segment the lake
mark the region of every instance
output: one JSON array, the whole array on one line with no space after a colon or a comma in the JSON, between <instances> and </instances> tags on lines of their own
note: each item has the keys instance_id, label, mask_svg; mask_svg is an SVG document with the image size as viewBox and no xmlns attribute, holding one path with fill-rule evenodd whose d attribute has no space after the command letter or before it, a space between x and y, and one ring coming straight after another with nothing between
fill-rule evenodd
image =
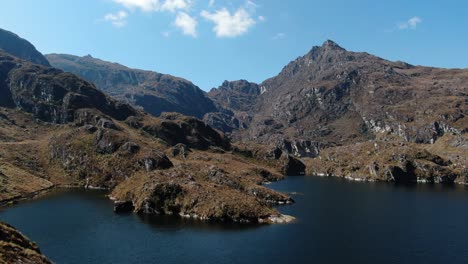
<instances>
[{"instance_id":1,"label":"lake","mask_svg":"<svg viewBox=\"0 0 468 264\"><path fill-rule=\"evenodd\" d=\"M78 190L56 191L34 201L23 202L11 207L0 209L0 219L13 225L39 245L43 253L57 263L277 263L468 263L468 188L461 186L422 185L406 186L378 183L355 183L337 179L310 177L288 177L288 179L268 186L281 191L293 192L296 204L279 207L280 212L298 217L295 223L283 225L264 225L258 226L234 224L216 224L165 216L140 216L132 214L121 215L113 213L113 205L101 191L88 191Z\"/></svg>"}]
</instances>

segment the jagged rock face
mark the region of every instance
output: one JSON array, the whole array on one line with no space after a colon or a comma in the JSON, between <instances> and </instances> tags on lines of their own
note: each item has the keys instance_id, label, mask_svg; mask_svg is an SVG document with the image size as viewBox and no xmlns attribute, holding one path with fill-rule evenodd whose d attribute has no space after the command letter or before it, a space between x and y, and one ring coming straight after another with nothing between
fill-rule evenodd
<instances>
[{"instance_id":1,"label":"jagged rock face","mask_svg":"<svg viewBox=\"0 0 468 264\"><path fill-rule=\"evenodd\" d=\"M322 151L319 158L311 159L306 161L308 174L314 175L343 177L355 180L363 180L382 181L400 183L406 184L419 182L440 183L449 183L447 184L460 183L465 184L466 153L464 154L462 149L455 148L444 143L438 142L434 145L403 142L400 140L377 140L343 146L329 148ZM447 142L454 138L460 139L460 136L446 135L439 140ZM451 157L446 154L451 154L456 157Z\"/></svg>"},{"instance_id":2,"label":"jagged rock face","mask_svg":"<svg viewBox=\"0 0 468 264\"><path fill-rule=\"evenodd\" d=\"M7 53L11 54L19 58L32 62L32 63L50 67L48 60L38 51L36 49L31 43L26 40L21 38L17 35L11 32L1 29L0 30L0 49Z\"/></svg>"},{"instance_id":3,"label":"jagged rock face","mask_svg":"<svg viewBox=\"0 0 468 264\"><path fill-rule=\"evenodd\" d=\"M313 146L318 142L324 147L360 142L374 138L376 134L385 133L397 135L404 140L420 143L431 143L445 133L462 133L468 126L467 116L468 110L467 96L468 70L452 70L418 67L399 62L392 62L364 53L349 52L328 40L320 47L315 47L306 55L297 59L286 66L279 75L260 84L261 95L257 99L253 112L253 118L246 133L242 133L241 138L271 145L284 139L292 142L309 141Z\"/></svg>"},{"instance_id":4,"label":"jagged rock face","mask_svg":"<svg viewBox=\"0 0 468 264\"><path fill-rule=\"evenodd\" d=\"M258 84L246 81L247 80L240 80L236 81L231 81L233 82L226 81L220 86L211 90L207 95L223 107L231 110L238 111L248 112L252 110L252 107L256 102L257 97L261 94L260 88Z\"/></svg>"},{"instance_id":5,"label":"jagged rock face","mask_svg":"<svg viewBox=\"0 0 468 264\"><path fill-rule=\"evenodd\" d=\"M112 63L96 59L90 56L80 57L63 54L48 54L47 57L53 66L62 70L76 74L93 83L101 90L118 99L143 108L147 112L158 117L163 112L178 112L187 115L202 118L206 113L216 111L216 108L211 100L207 98L204 92L192 83L184 79L168 75L155 72L131 69L116 63Z\"/></svg>"},{"instance_id":6,"label":"jagged rock face","mask_svg":"<svg viewBox=\"0 0 468 264\"><path fill-rule=\"evenodd\" d=\"M13 263L36 264L49 264L51 263L46 257L42 255L39 249L36 244L23 235L10 225L0 222L0 263Z\"/></svg>"},{"instance_id":7,"label":"jagged rock face","mask_svg":"<svg viewBox=\"0 0 468 264\"><path fill-rule=\"evenodd\" d=\"M31 113L37 118L46 122L61 123L65 123L74 121L77 110L87 108L96 109L105 114L115 119L122 120L133 115L138 115L138 112L131 107L111 99L98 90L90 83L81 79L74 75L69 73L65 73L60 70L55 69L33 64L13 57L5 53L0 52L0 89L1 95L0 106L9 107L15 106L27 112Z\"/></svg>"},{"instance_id":8,"label":"jagged rock face","mask_svg":"<svg viewBox=\"0 0 468 264\"><path fill-rule=\"evenodd\" d=\"M294 176L305 175L305 171L306 167L301 161L289 155L285 155L281 158L283 162L282 173L289 176Z\"/></svg>"},{"instance_id":9,"label":"jagged rock face","mask_svg":"<svg viewBox=\"0 0 468 264\"><path fill-rule=\"evenodd\" d=\"M259 85L245 80L239 80L237 81L226 81L220 86L211 90L208 95L215 103L217 107L217 112L207 113L203 119L207 124L224 132L230 133L234 131L244 130L247 129L252 119L253 114L252 111L258 97L261 93Z\"/></svg>"},{"instance_id":10,"label":"jagged rock face","mask_svg":"<svg viewBox=\"0 0 468 264\"><path fill-rule=\"evenodd\" d=\"M226 137L203 122L195 118L189 117L176 113L164 113L156 122L146 123L143 122L137 118L132 118L126 121L129 125L135 128L141 129L151 135L161 139L170 145L174 146L180 143L187 145L189 147L197 149L205 150L211 147L218 147L226 150L231 147L230 142Z\"/></svg>"}]
</instances>

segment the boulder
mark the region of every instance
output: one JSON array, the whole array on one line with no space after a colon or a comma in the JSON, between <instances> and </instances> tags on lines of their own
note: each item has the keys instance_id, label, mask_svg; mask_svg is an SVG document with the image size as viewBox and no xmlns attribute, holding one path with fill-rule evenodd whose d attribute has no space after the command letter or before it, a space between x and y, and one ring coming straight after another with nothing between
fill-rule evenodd
<instances>
[{"instance_id":1,"label":"boulder","mask_svg":"<svg viewBox=\"0 0 468 264\"><path fill-rule=\"evenodd\" d=\"M129 154L135 154L140 150L140 146L138 144L131 142L127 142L121 146L120 149L125 152Z\"/></svg>"},{"instance_id":2,"label":"boulder","mask_svg":"<svg viewBox=\"0 0 468 264\"><path fill-rule=\"evenodd\" d=\"M186 158L188 155L190 151L190 150L185 144L179 143L170 149L170 155L173 157L179 157Z\"/></svg>"},{"instance_id":3,"label":"boulder","mask_svg":"<svg viewBox=\"0 0 468 264\"><path fill-rule=\"evenodd\" d=\"M101 154L111 154L115 152L119 149L119 147L123 145L125 140L119 133L111 130L107 130L99 129L95 135L94 144L95 147L97 152Z\"/></svg>"},{"instance_id":4,"label":"boulder","mask_svg":"<svg viewBox=\"0 0 468 264\"><path fill-rule=\"evenodd\" d=\"M286 175L291 176L305 175L305 171L306 167L301 161L289 155L286 154L281 157L281 160L283 163L281 170L282 173Z\"/></svg>"},{"instance_id":5,"label":"boulder","mask_svg":"<svg viewBox=\"0 0 468 264\"><path fill-rule=\"evenodd\" d=\"M134 210L134 206L132 201L115 201L114 204L114 212L117 213L128 213L133 211Z\"/></svg>"},{"instance_id":6,"label":"boulder","mask_svg":"<svg viewBox=\"0 0 468 264\"><path fill-rule=\"evenodd\" d=\"M159 169L168 169L174 166L173 165L173 164L168 157L164 154L158 151L154 151L149 155L148 155L139 162L143 165L147 172L148 172Z\"/></svg>"}]
</instances>

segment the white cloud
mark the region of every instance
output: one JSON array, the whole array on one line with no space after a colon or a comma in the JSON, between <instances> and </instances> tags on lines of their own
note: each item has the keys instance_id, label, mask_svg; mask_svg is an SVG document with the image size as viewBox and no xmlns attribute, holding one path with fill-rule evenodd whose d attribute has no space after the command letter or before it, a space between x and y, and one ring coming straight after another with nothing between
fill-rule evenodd
<instances>
[{"instance_id":1,"label":"white cloud","mask_svg":"<svg viewBox=\"0 0 468 264\"><path fill-rule=\"evenodd\" d=\"M403 23L400 23L398 26L398 28L403 30L404 29L413 29L413 30L417 28L418 24L422 23L423 20L420 17L416 16L409 19L409 20Z\"/></svg>"},{"instance_id":2,"label":"white cloud","mask_svg":"<svg viewBox=\"0 0 468 264\"><path fill-rule=\"evenodd\" d=\"M198 22L192 17L186 13L184 12L179 12L174 23L175 26L181 29L184 35L188 35L193 37L197 37L197 33L196 29Z\"/></svg>"},{"instance_id":3,"label":"white cloud","mask_svg":"<svg viewBox=\"0 0 468 264\"><path fill-rule=\"evenodd\" d=\"M263 16L259 16L258 19L260 22L263 22L267 19Z\"/></svg>"},{"instance_id":4,"label":"white cloud","mask_svg":"<svg viewBox=\"0 0 468 264\"><path fill-rule=\"evenodd\" d=\"M243 8L239 8L235 13L231 14L225 7L220 10L216 11L212 13L204 10L201 12L201 16L215 24L213 30L216 34L217 37L236 37L244 34L257 22L252 18L250 13ZM251 1L247 2L250 3Z\"/></svg>"},{"instance_id":5,"label":"white cloud","mask_svg":"<svg viewBox=\"0 0 468 264\"><path fill-rule=\"evenodd\" d=\"M287 36L286 35L286 34L281 32L279 34L278 32L275 36L274 35L272 39L275 40L281 39Z\"/></svg>"},{"instance_id":6,"label":"white cloud","mask_svg":"<svg viewBox=\"0 0 468 264\"><path fill-rule=\"evenodd\" d=\"M178 10L184 10L189 8L191 4L191 1L189 0L165 0L161 7L161 10L166 11L174 12Z\"/></svg>"},{"instance_id":7,"label":"white cloud","mask_svg":"<svg viewBox=\"0 0 468 264\"><path fill-rule=\"evenodd\" d=\"M115 2L122 5L127 8L131 10L139 9L142 11L146 12L167 11L174 12L178 10L184 10L189 8L192 4L192 0L112 0Z\"/></svg>"},{"instance_id":8,"label":"white cloud","mask_svg":"<svg viewBox=\"0 0 468 264\"><path fill-rule=\"evenodd\" d=\"M104 18L104 20L109 22L113 24L113 25L117 27L121 27L125 26L127 22L126 20L128 16L128 14L124 11L120 11L114 14L110 13L105 15Z\"/></svg>"},{"instance_id":9,"label":"white cloud","mask_svg":"<svg viewBox=\"0 0 468 264\"><path fill-rule=\"evenodd\" d=\"M208 6L211 7L213 7L215 3L215 0L209 0Z\"/></svg>"}]
</instances>

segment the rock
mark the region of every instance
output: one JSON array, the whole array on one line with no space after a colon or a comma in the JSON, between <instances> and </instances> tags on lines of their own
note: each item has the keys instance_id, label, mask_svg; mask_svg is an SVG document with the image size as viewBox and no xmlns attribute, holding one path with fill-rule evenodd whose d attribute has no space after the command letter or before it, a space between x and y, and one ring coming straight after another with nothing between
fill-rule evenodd
<instances>
[{"instance_id":1,"label":"rock","mask_svg":"<svg viewBox=\"0 0 468 264\"><path fill-rule=\"evenodd\" d=\"M184 144L180 143L171 148L170 152L172 157L179 157L186 158L188 155L190 151L190 149Z\"/></svg>"},{"instance_id":2,"label":"rock","mask_svg":"<svg viewBox=\"0 0 468 264\"><path fill-rule=\"evenodd\" d=\"M98 130L95 126L91 125L85 125L84 128L88 133L92 134L96 132Z\"/></svg>"},{"instance_id":3,"label":"rock","mask_svg":"<svg viewBox=\"0 0 468 264\"><path fill-rule=\"evenodd\" d=\"M257 168L256 173L261 176L261 177L267 181L275 181L279 180L277 176L274 175L269 171L265 169L261 168Z\"/></svg>"},{"instance_id":4,"label":"rock","mask_svg":"<svg viewBox=\"0 0 468 264\"><path fill-rule=\"evenodd\" d=\"M42 255L40 250L34 242L32 242L26 237L14 228L8 224L0 222L0 262L5 263L14 263L37 264L52 264L46 257Z\"/></svg>"},{"instance_id":5,"label":"rock","mask_svg":"<svg viewBox=\"0 0 468 264\"><path fill-rule=\"evenodd\" d=\"M379 175L379 166L376 162L372 162L369 166L369 173L372 177L377 178Z\"/></svg>"},{"instance_id":6,"label":"rock","mask_svg":"<svg viewBox=\"0 0 468 264\"><path fill-rule=\"evenodd\" d=\"M119 133L111 130L107 130L99 129L95 136L94 143L97 152L101 154L111 154L115 152L119 149L119 147L123 145L125 140Z\"/></svg>"},{"instance_id":7,"label":"rock","mask_svg":"<svg viewBox=\"0 0 468 264\"><path fill-rule=\"evenodd\" d=\"M385 172L386 179L390 179L396 183L401 183L406 184L411 183L415 183L417 182L417 178L415 174L414 173L414 169L412 169L412 166L405 162L404 164L405 168L402 168L398 166L389 166Z\"/></svg>"},{"instance_id":8,"label":"rock","mask_svg":"<svg viewBox=\"0 0 468 264\"><path fill-rule=\"evenodd\" d=\"M157 151L153 151L150 155L145 157L141 162L145 168L147 172L148 172L159 169L168 169L174 166L173 165L173 164L167 156L162 153Z\"/></svg>"},{"instance_id":9,"label":"rock","mask_svg":"<svg viewBox=\"0 0 468 264\"><path fill-rule=\"evenodd\" d=\"M128 153L129 154L135 154L140 150L140 146L138 144L131 142L126 142L126 143L122 145L120 149L123 151Z\"/></svg>"},{"instance_id":10,"label":"rock","mask_svg":"<svg viewBox=\"0 0 468 264\"><path fill-rule=\"evenodd\" d=\"M106 128L113 129L117 130L117 127L112 120L103 118L99 119L99 120L97 124L97 127L102 128Z\"/></svg>"},{"instance_id":11,"label":"rock","mask_svg":"<svg viewBox=\"0 0 468 264\"><path fill-rule=\"evenodd\" d=\"M134 209L133 202L131 201L115 201L114 204L114 212L117 213L128 213L133 211Z\"/></svg>"},{"instance_id":12,"label":"rock","mask_svg":"<svg viewBox=\"0 0 468 264\"><path fill-rule=\"evenodd\" d=\"M291 156L286 154L281 157L283 164L281 171L284 174L290 176L294 176L305 175L305 171L306 167L301 161Z\"/></svg>"},{"instance_id":13,"label":"rock","mask_svg":"<svg viewBox=\"0 0 468 264\"><path fill-rule=\"evenodd\" d=\"M296 218L292 216L286 215L279 215L277 216L271 216L266 219L259 219L259 222L262 223L279 224L283 224L290 223L296 220Z\"/></svg>"},{"instance_id":14,"label":"rock","mask_svg":"<svg viewBox=\"0 0 468 264\"><path fill-rule=\"evenodd\" d=\"M139 213L143 213L150 214L154 213L157 214L180 214L180 206L177 199L185 194L182 188L179 184L169 183L160 183L162 184L157 184L153 187L153 191L151 195L144 201L142 205L139 209Z\"/></svg>"},{"instance_id":15,"label":"rock","mask_svg":"<svg viewBox=\"0 0 468 264\"><path fill-rule=\"evenodd\" d=\"M165 141L170 145L174 146L180 143L187 145L188 147L202 150L206 150L211 147L219 147L228 150L231 146L229 139L222 134L207 125L200 120L191 117L187 117L177 113L165 113L161 115L161 121L159 122L144 126L142 129L146 132Z\"/></svg>"},{"instance_id":16,"label":"rock","mask_svg":"<svg viewBox=\"0 0 468 264\"><path fill-rule=\"evenodd\" d=\"M279 149L278 147L271 151L272 152L267 153L267 159L272 159L276 160L280 158L282 156L283 152L280 148Z\"/></svg>"}]
</instances>

